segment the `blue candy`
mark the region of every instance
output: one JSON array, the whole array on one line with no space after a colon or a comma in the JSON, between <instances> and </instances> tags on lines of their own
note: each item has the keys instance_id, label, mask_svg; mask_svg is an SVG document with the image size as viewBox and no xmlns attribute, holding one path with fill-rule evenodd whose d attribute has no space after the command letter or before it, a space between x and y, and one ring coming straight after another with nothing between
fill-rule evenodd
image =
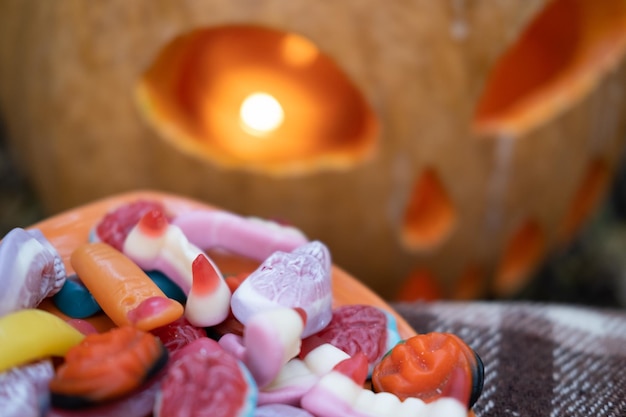
<instances>
[{"instance_id":1,"label":"blue candy","mask_svg":"<svg viewBox=\"0 0 626 417\"><path fill-rule=\"evenodd\" d=\"M66 279L64 284L60 291L52 297L55 306L63 313L71 318L82 319L90 317L101 311L101 308L93 296L83 284L71 279Z\"/></svg>"},{"instance_id":2,"label":"blue candy","mask_svg":"<svg viewBox=\"0 0 626 417\"><path fill-rule=\"evenodd\" d=\"M150 271L146 271L146 273L168 298L174 299L184 305L185 305L187 297L180 287L176 284L164 274L159 271L154 270Z\"/></svg>"}]
</instances>

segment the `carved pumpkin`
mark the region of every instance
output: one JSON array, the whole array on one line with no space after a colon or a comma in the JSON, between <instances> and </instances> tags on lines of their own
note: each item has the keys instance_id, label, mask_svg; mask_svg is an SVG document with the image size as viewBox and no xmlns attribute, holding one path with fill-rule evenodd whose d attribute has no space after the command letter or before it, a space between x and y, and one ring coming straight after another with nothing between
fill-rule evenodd
<instances>
[{"instance_id":1,"label":"carved pumpkin","mask_svg":"<svg viewBox=\"0 0 626 417\"><path fill-rule=\"evenodd\" d=\"M329 245L336 262L388 299L407 292L425 279L436 283L438 293L447 297L509 296L520 289L546 253L571 238L596 206L615 170L626 133L624 48L626 44L626 3L620 0L422 1L345 0L340 2L261 0L254 2L203 0L168 1L160 0L111 0L97 6L88 2L6 0L0 3L0 110L13 149L33 183L49 214L116 192L138 188L153 188L198 198L236 212L286 220ZM260 108L277 107L279 112L242 125L241 102L256 92L275 99ZM262 126L274 118L279 121L268 129Z\"/></svg>"}]
</instances>

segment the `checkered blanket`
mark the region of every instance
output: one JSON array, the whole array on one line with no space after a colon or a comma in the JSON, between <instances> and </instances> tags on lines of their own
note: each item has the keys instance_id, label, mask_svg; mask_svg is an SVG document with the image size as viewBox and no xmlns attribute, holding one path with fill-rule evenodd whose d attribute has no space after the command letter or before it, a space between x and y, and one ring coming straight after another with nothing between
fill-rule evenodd
<instances>
[{"instance_id":1,"label":"checkered blanket","mask_svg":"<svg viewBox=\"0 0 626 417\"><path fill-rule=\"evenodd\" d=\"M392 305L419 333L437 332L451 332L463 338L482 357L485 367L484 392L473 408L477 417L513 416L528 417L542 416L557 417L626 417L626 311L551 304L489 302L445 302L425 303L397 304Z\"/></svg>"}]
</instances>

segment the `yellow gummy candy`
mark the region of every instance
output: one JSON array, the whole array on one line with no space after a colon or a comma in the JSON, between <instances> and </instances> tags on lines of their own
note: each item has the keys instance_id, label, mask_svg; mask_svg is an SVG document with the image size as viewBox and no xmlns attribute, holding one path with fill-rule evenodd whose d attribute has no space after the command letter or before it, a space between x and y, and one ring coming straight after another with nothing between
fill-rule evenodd
<instances>
[{"instance_id":1,"label":"yellow gummy candy","mask_svg":"<svg viewBox=\"0 0 626 417\"><path fill-rule=\"evenodd\" d=\"M84 338L83 334L57 316L42 310L34 309L25 309L0 317L0 373L12 367L21 365L51 356L64 356L69 349L80 342Z\"/></svg>"}]
</instances>

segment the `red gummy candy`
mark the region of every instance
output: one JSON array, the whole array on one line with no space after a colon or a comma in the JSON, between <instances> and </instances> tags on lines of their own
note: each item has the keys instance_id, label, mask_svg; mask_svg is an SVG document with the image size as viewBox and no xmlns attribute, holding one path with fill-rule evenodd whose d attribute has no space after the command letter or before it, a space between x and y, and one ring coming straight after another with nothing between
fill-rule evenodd
<instances>
[{"instance_id":1,"label":"red gummy candy","mask_svg":"<svg viewBox=\"0 0 626 417\"><path fill-rule=\"evenodd\" d=\"M197 352L187 354L177 359L169 368L161 383L161 393L155 407L155 416L168 416L172 417L198 415L232 417L251 415L251 411L256 405L256 387L236 358L222 349L210 350L204 349Z\"/></svg>"},{"instance_id":2,"label":"red gummy candy","mask_svg":"<svg viewBox=\"0 0 626 417\"><path fill-rule=\"evenodd\" d=\"M151 333L159 338L170 354L172 354L188 344L200 338L206 337L206 333L204 329L191 325L183 316L177 320L167 325L152 330Z\"/></svg>"},{"instance_id":3,"label":"red gummy candy","mask_svg":"<svg viewBox=\"0 0 626 417\"><path fill-rule=\"evenodd\" d=\"M159 201L143 200L138 200L122 206L106 214L96 226L95 233L100 240L106 243L121 251L125 240L130 231L139 221L145 214L153 210L158 210L165 214L165 208Z\"/></svg>"},{"instance_id":4,"label":"red gummy candy","mask_svg":"<svg viewBox=\"0 0 626 417\"><path fill-rule=\"evenodd\" d=\"M332 319L326 327L316 334L303 340L302 352L304 356L311 350L323 343L329 343L352 356L362 352L366 355L369 363L373 364L386 353L387 335L387 316L377 308L366 305L346 305L333 310Z\"/></svg>"}]
</instances>

